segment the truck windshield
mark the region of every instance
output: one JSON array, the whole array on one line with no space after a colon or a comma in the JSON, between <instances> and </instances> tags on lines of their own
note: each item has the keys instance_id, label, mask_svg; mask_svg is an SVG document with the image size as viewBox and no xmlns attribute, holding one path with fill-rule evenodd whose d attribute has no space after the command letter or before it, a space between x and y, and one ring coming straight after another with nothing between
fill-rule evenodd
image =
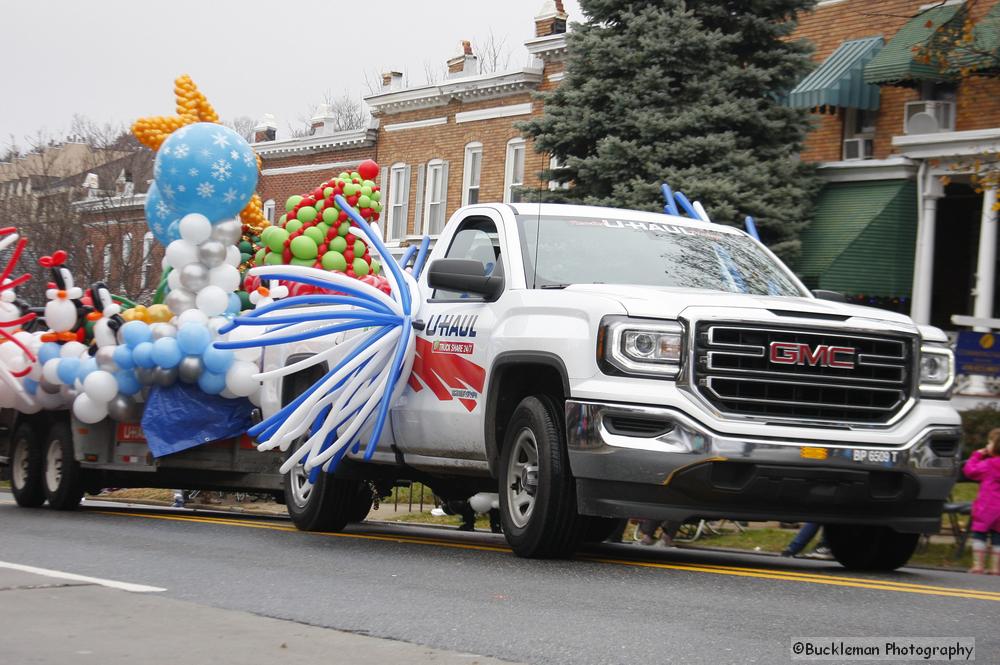
<instances>
[{"instance_id":1,"label":"truck windshield","mask_svg":"<svg viewBox=\"0 0 1000 665\"><path fill-rule=\"evenodd\" d=\"M527 285L534 288L551 288L575 284L605 283L705 289L735 293L784 296L807 296L790 278L784 268L747 236L688 225L643 222L627 219L518 215L517 220Z\"/></svg>"}]
</instances>

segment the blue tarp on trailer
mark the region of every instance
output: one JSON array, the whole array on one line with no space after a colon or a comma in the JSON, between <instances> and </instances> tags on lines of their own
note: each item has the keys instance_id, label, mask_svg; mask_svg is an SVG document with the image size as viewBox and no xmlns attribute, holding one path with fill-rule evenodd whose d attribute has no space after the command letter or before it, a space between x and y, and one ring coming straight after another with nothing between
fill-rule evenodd
<instances>
[{"instance_id":1,"label":"blue tarp on trailer","mask_svg":"<svg viewBox=\"0 0 1000 665\"><path fill-rule=\"evenodd\" d=\"M207 394L194 385L179 382L167 387L154 386L150 391L142 420L142 427L150 449L156 458L178 452L216 440L237 437L245 433L251 426L252 404L245 398L230 399L215 395Z\"/></svg>"}]
</instances>

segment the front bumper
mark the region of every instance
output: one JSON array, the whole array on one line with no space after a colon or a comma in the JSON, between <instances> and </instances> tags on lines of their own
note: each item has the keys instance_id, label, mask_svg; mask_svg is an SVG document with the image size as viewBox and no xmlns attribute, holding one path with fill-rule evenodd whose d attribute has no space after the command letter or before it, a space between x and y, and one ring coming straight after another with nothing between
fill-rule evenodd
<instances>
[{"instance_id":1,"label":"front bumper","mask_svg":"<svg viewBox=\"0 0 1000 665\"><path fill-rule=\"evenodd\" d=\"M933 532L939 528L941 508L957 477L960 431L953 425L929 425L901 446L889 446L867 443L860 432L854 446L812 438L797 440L725 435L714 432L684 413L667 408L573 400L566 401L566 431L571 468L577 482L578 508L582 514L680 521L702 518L717 519L803 521L883 525L904 532Z\"/></svg>"}]
</instances>

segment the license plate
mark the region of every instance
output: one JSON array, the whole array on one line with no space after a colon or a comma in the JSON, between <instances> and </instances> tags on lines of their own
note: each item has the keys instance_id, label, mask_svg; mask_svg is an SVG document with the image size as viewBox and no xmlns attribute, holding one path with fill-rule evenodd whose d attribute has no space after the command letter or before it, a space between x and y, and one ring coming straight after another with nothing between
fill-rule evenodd
<instances>
[{"instance_id":1,"label":"license plate","mask_svg":"<svg viewBox=\"0 0 1000 665\"><path fill-rule=\"evenodd\" d=\"M856 462L881 463L895 463L899 454L898 451L892 451L873 449L854 449L852 452L852 459Z\"/></svg>"}]
</instances>

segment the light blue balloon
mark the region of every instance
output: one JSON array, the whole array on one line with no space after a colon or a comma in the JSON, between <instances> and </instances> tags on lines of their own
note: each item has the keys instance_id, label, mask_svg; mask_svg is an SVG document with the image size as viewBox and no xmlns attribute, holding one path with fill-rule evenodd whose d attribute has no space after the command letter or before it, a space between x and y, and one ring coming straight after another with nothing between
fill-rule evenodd
<instances>
[{"instance_id":1,"label":"light blue balloon","mask_svg":"<svg viewBox=\"0 0 1000 665\"><path fill-rule=\"evenodd\" d=\"M211 334L207 327L199 323L188 323L178 330L176 339L181 351L187 355L200 355L204 352L211 342Z\"/></svg>"},{"instance_id":2,"label":"light blue balloon","mask_svg":"<svg viewBox=\"0 0 1000 665\"><path fill-rule=\"evenodd\" d=\"M35 394L39 385L37 381L26 377L23 381L23 385L27 393L31 395Z\"/></svg>"},{"instance_id":3,"label":"light blue balloon","mask_svg":"<svg viewBox=\"0 0 1000 665\"><path fill-rule=\"evenodd\" d=\"M115 347L113 354L113 360L120 369L130 369L134 367L135 363L133 356L133 350L127 345L123 344Z\"/></svg>"},{"instance_id":4,"label":"light blue balloon","mask_svg":"<svg viewBox=\"0 0 1000 665\"><path fill-rule=\"evenodd\" d=\"M57 370L57 376L66 385L72 386L79 370L80 360L77 358L60 358Z\"/></svg>"},{"instance_id":5,"label":"light blue balloon","mask_svg":"<svg viewBox=\"0 0 1000 665\"><path fill-rule=\"evenodd\" d=\"M211 372L225 374L234 361L234 354L231 350L225 349L220 349L210 345L206 348L202 359L206 370Z\"/></svg>"},{"instance_id":6,"label":"light blue balloon","mask_svg":"<svg viewBox=\"0 0 1000 665\"><path fill-rule=\"evenodd\" d=\"M150 327L145 322L136 320L130 321L124 324L121 329L122 338L128 346L134 348L141 343L150 341L152 337Z\"/></svg>"},{"instance_id":7,"label":"light blue balloon","mask_svg":"<svg viewBox=\"0 0 1000 665\"><path fill-rule=\"evenodd\" d=\"M178 223L181 215L163 200L162 196L155 182L148 189L145 202L145 214L148 226L156 239L165 246L179 237Z\"/></svg>"},{"instance_id":8,"label":"light blue balloon","mask_svg":"<svg viewBox=\"0 0 1000 665\"><path fill-rule=\"evenodd\" d=\"M141 390L141 385L133 370L120 370L115 375L119 388L119 392L129 396L137 393Z\"/></svg>"},{"instance_id":9,"label":"light blue balloon","mask_svg":"<svg viewBox=\"0 0 1000 665\"><path fill-rule=\"evenodd\" d=\"M236 216L249 201L255 190L258 174L255 154L246 141L233 130L218 124L201 122L185 126L171 133L157 152L154 164L154 178L163 201L181 215L198 212L214 222Z\"/></svg>"},{"instance_id":10,"label":"light blue balloon","mask_svg":"<svg viewBox=\"0 0 1000 665\"><path fill-rule=\"evenodd\" d=\"M165 337L157 340L152 344L152 358L155 364L161 367L169 369L177 366L184 355L178 345L177 339L170 337Z\"/></svg>"},{"instance_id":11,"label":"light blue balloon","mask_svg":"<svg viewBox=\"0 0 1000 665\"><path fill-rule=\"evenodd\" d=\"M197 383L203 392L214 395L220 393L225 388L226 382L225 374L220 374L208 371L204 371L200 376Z\"/></svg>"},{"instance_id":12,"label":"light blue balloon","mask_svg":"<svg viewBox=\"0 0 1000 665\"><path fill-rule=\"evenodd\" d=\"M136 346L133 352L133 360L136 365L143 368L151 369L155 367L157 363L152 359L153 343L149 342L142 342Z\"/></svg>"},{"instance_id":13,"label":"light blue balloon","mask_svg":"<svg viewBox=\"0 0 1000 665\"><path fill-rule=\"evenodd\" d=\"M239 296L235 293L229 293L229 300L225 314L236 314L240 313L242 307L242 303Z\"/></svg>"},{"instance_id":14,"label":"light blue balloon","mask_svg":"<svg viewBox=\"0 0 1000 665\"><path fill-rule=\"evenodd\" d=\"M37 355L39 360L39 365L43 365L49 360L60 357L60 345L53 342L48 342L42 344L39 348Z\"/></svg>"},{"instance_id":15,"label":"light blue balloon","mask_svg":"<svg viewBox=\"0 0 1000 665\"><path fill-rule=\"evenodd\" d=\"M96 359L89 356L79 361L79 365L77 370L76 379L82 382L88 374L98 369Z\"/></svg>"}]
</instances>

